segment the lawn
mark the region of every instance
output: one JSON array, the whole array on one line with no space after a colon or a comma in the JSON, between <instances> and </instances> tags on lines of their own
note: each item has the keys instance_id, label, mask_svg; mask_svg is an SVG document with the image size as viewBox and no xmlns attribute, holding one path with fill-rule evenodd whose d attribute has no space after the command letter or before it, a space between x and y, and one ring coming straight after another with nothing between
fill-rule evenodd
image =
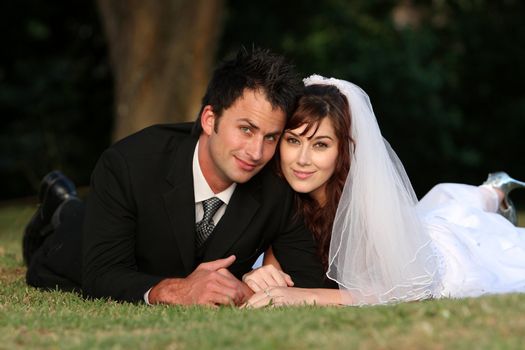
<instances>
[{"instance_id":1,"label":"lawn","mask_svg":"<svg viewBox=\"0 0 525 350\"><path fill-rule=\"evenodd\" d=\"M476 299L427 301L383 307L338 308L305 307L252 310L229 308L211 309L196 307L190 308L125 304L101 300L87 301L75 294L56 292L42 292L26 286L20 248L20 240L23 227L33 212L34 206L18 204L0 207L0 349L35 348L88 348L145 349L156 348L179 349L296 349L311 348L360 349L377 348L382 349L419 348L442 349L522 348L525 338L525 295L490 296ZM525 215L521 215L521 224L525 222Z\"/></svg>"}]
</instances>

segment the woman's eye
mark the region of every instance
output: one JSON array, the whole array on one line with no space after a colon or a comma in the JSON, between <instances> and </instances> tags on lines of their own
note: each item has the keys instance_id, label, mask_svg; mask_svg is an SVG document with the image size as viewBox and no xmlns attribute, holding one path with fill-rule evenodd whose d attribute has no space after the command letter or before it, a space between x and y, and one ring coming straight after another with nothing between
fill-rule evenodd
<instances>
[{"instance_id":1,"label":"woman's eye","mask_svg":"<svg viewBox=\"0 0 525 350\"><path fill-rule=\"evenodd\" d=\"M296 138L290 137L289 137L286 139L287 143L294 144L299 144L299 142Z\"/></svg>"},{"instance_id":2,"label":"woman's eye","mask_svg":"<svg viewBox=\"0 0 525 350\"><path fill-rule=\"evenodd\" d=\"M315 144L314 147L317 148L327 148L328 146L329 145L323 142L319 142Z\"/></svg>"}]
</instances>

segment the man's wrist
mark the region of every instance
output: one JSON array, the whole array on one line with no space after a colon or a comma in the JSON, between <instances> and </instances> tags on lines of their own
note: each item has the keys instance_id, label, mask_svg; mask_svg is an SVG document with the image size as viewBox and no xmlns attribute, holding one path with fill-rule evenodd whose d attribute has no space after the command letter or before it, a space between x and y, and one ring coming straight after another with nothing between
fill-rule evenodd
<instances>
[{"instance_id":1,"label":"man's wrist","mask_svg":"<svg viewBox=\"0 0 525 350\"><path fill-rule=\"evenodd\" d=\"M148 296L148 301L149 305L152 305L162 303L177 304L179 303L177 294L178 286L183 279L179 278L169 278L162 280L154 286L147 292Z\"/></svg>"}]
</instances>

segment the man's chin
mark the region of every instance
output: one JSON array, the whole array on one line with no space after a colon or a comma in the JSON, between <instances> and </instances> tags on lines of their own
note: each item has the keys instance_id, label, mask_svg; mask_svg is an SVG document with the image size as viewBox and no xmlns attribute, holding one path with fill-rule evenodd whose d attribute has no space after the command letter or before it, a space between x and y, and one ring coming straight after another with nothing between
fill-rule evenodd
<instances>
[{"instance_id":1,"label":"man's chin","mask_svg":"<svg viewBox=\"0 0 525 350\"><path fill-rule=\"evenodd\" d=\"M253 169L255 170L247 171L239 171L239 173L234 175L234 182L239 183L243 183L247 182L253 178L262 168L262 167L258 168Z\"/></svg>"}]
</instances>

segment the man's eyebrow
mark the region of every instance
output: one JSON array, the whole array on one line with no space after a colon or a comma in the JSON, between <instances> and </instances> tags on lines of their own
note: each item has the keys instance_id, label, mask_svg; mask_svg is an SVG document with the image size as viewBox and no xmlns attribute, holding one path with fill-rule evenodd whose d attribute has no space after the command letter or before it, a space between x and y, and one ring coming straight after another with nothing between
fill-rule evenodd
<instances>
[{"instance_id":1,"label":"man's eyebrow","mask_svg":"<svg viewBox=\"0 0 525 350\"><path fill-rule=\"evenodd\" d=\"M250 127L256 130L260 130L260 128L251 121L250 120L245 118L243 118L239 119L240 122L244 122L248 124L249 124ZM266 136L270 136L279 135L282 133L282 130L276 130L266 134Z\"/></svg>"},{"instance_id":2,"label":"man's eyebrow","mask_svg":"<svg viewBox=\"0 0 525 350\"><path fill-rule=\"evenodd\" d=\"M259 130L260 128L248 119L244 118L238 120L241 122L244 122L250 125L250 127L254 129Z\"/></svg>"}]
</instances>

